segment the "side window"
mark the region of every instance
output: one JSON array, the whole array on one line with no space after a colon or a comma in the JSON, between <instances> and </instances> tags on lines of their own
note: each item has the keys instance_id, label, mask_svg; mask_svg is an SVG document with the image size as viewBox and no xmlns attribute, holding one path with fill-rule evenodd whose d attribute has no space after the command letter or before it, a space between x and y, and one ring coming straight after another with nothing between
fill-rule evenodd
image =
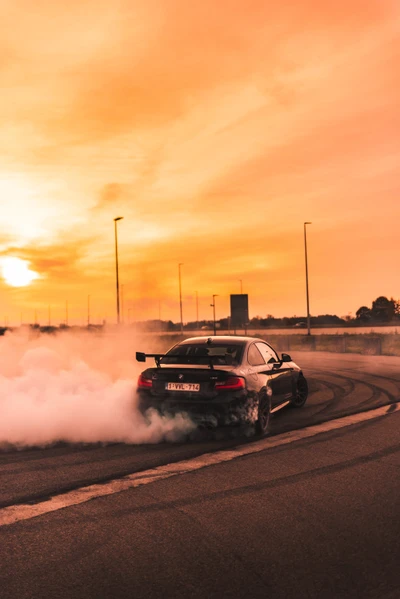
<instances>
[{"instance_id":1,"label":"side window","mask_svg":"<svg viewBox=\"0 0 400 599\"><path fill-rule=\"evenodd\" d=\"M259 350L257 348L255 344L253 344L249 347L248 354L248 360L249 364L253 366L264 365L265 361Z\"/></svg>"},{"instance_id":2,"label":"side window","mask_svg":"<svg viewBox=\"0 0 400 599\"><path fill-rule=\"evenodd\" d=\"M278 361L278 357L276 353L268 344L258 342L255 344L263 357L266 363L270 363L273 361Z\"/></svg>"}]
</instances>

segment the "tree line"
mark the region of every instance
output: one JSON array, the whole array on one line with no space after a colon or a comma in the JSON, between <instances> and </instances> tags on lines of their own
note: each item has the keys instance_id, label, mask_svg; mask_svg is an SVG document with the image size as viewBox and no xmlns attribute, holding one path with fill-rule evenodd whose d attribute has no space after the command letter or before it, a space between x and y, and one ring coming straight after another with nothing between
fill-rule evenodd
<instances>
[{"instance_id":1,"label":"tree line","mask_svg":"<svg viewBox=\"0 0 400 599\"><path fill-rule=\"evenodd\" d=\"M340 317L336 315L327 314L310 317L311 326L369 326L381 324L396 324L400 322L400 300L389 299L384 296L380 296L373 301L371 307L365 306L361 306L356 312L354 318L349 315L344 317ZM245 327L249 329L266 328L275 328L298 327L305 328L307 324L307 319L306 315L277 318L270 314L265 317L259 316L252 317ZM136 324L137 328L146 330L163 331L180 331L180 324L172 321L149 320L148 321ZM184 324L184 330L209 329L213 329L213 322L207 319L196 322L188 322ZM229 316L216 321L217 328L223 330L230 330L233 328Z\"/></svg>"},{"instance_id":2,"label":"tree line","mask_svg":"<svg viewBox=\"0 0 400 599\"><path fill-rule=\"evenodd\" d=\"M371 326L381 324L400 324L400 301L380 295L372 303L371 307L361 306L356 312L354 318L349 315L342 317L330 314L326 314L310 317L311 326ZM299 327L304 329L307 325L307 319L306 315L276 318L269 313L266 317L256 316L250 319L245 328L251 329ZM159 331L180 331L180 324L170 321L153 320L135 324L139 329ZM196 322L185 322L184 330L206 329L211 330L214 323L209 319ZM217 328L223 330L233 330L232 324L229 317L224 317L216 321Z\"/></svg>"},{"instance_id":3,"label":"tree line","mask_svg":"<svg viewBox=\"0 0 400 599\"><path fill-rule=\"evenodd\" d=\"M349 315L344 318L329 314L314 316L310 317L311 326L370 326L382 324L400 324L400 300L380 296L372 302L371 307L363 305L356 311L354 319ZM296 316L277 318L269 314L265 317L255 316L246 324L246 329L300 327L305 328L307 324L307 316ZM142 322L136 322L133 326L138 330L159 332L180 331L180 324L170 320L166 321L155 319ZM213 320L202 320L184 323L184 330L213 329ZM217 328L223 330L234 330L229 316L216 321ZM63 325L56 327L39 327L39 325L31 325L32 328L36 328L43 332L55 332L60 328L70 328ZM89 325L91 330L101 329L103 325ZM0 335L4 334L10 327L0 327ZM87 327L72 327L76 329Z\"/></svg>"},{"instance_id":4,"label":"tree line","mask_svg":"<svg viewBox=\"0 0 400 599\"><path fill-rule=\"evenodd\" d=\"M397 324L400 320L400 301L382 296L378 296L372 303L371 307L363 305L356 312L354 318L349 315L344 317L328 314L310 317L311 326L331 325L342 326L368 326L382 324ZM275 318L271 315L268 315L264 318L258 316L251 319L250 326L271 327L287 327L306 326L307 316L296 316L279 318Z\"/></svg>"},{"instance_id":5,"label":"tree line","mask_svg":"<svg viewBox=\"0 0 400 599\"><path fill-rule=\"evenodd\" d=\"M379 296L372 304L371 309L367 306L361 306L356 313L356 320L365 324L386 323L396 322L400 320L400 300L389 299L384 296Z\"/></svg>"}]
</instances>

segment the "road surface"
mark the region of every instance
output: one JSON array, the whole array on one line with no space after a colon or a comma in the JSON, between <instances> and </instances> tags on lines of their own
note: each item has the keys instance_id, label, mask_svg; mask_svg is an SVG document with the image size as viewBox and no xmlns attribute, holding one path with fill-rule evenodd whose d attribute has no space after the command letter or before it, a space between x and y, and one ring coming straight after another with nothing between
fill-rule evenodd
<instances>
[{"instance_id":1,"label":"road surface","mask_svg":"<svg viewBox=\"0 0 400 599\"><path fill-rule=\"evenodd\" d=\"M153 446L69 446L3 452L0 456L0 584L2 599L37 597L288 597L367 597L397 599L400 595L399 557L400 553L400 458L400 411L396 411L400 385L400 358L303 354L293 356L303 366L312 392L304 410L284 410L273 419L271 438L260 440L238 438ZM93 483L112 492L69 505L67 499ZM385 406L379 416L343 427L338 417L360 413L367 418L377 406ZM125 475L141 476L141 484L120 492L118 486ZM14 524L4 523L9 509L24 510L24 518ZM37 517L34 511L50 505L58 501L58 508ZM163 465L169 474L163 478L154 469ZM335 421L338 428L328 429Z\"/></svg>"}]
</instances>

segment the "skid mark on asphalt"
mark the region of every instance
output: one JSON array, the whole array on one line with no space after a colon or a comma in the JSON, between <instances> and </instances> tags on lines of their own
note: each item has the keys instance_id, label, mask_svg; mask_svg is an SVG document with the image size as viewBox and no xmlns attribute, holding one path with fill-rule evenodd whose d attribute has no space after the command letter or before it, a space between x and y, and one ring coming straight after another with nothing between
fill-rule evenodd
<instances>
[{"instance_id":1,"label":"skid mark on asphalt","mask_svg":"<svg viewBox=\"0 0 400 599\"><path fill-rule=\"evenodd\" d=\"M386 376L367 372L369 373L362 373L363 379L362 378L363 382L367 376L371 380L378 379L382 380L382 382L389 383L393 391L390 391L386 388L382 387L378 387L372 383L368 383L373 385L382 390L382 392L386 394L390 400L396 402L399 400L400 392L400 380L392 377L386 377ZM357 381L362 380L358 378L354 379L354 371L350 371L352 375L352 379ZM344 376L339 374L338 374L338 376ZM355 373L360 375L361 373Z\"/></svg>"},{"instance_id":2,"label":"skid mark on asphalt","mask_svg":"<svg viewBox=\"0 0 400 599\"><path fill-rule=\"evenodd\" d=\"M313 415L319 415L331 411L338 406L339 402L340 403L350 395L354 388L354 385L350 385L349 389L346 389L337 384L331 382L325 379L313 379L315 380L322 385L322 384L331 391L333 397L325 402L320 409L316 410Z\"/></svg>"},{"instance_id":3,"label":"skid mark on asphalt","mask_svg":"<svg viewBox=\"0 0 400 599\"><path fill-rule=\"evenodd\" d=\"M398 454L400 451L400 444L396 444L377 451L325 466L310 469L306 469L295 473L250 484L211 492L192 497L164 501L156 500L155 502L133 508L129 507L127 510L119 511L118 514L127 513L131 515L135 513L145 513L161 511L167 508L177 509L186 514L187 512L181 509L191 506L221 498L234 497L240 498L247 494L253 494L257 492L298 483L299 481L317 477L322 475L333 474L364 465L369 464L380 459Z\"/></svg>"},{"instance_id":4,"label":"skid mark on asphalt","mask_svg":"<svg viewBox=\"0 0 400 599\"><path fill-rule=\"evenodd\" d=\"M364 386L371 391L371 395L353 406L360 408L365 408L374 404L379 400L381 396L386 397L389 402L394 402L398 401L398 395L396 396L384 388L375 384L365 380L365 376L371 377L372 375L366 373L360 378L349 377L335 372L335 379L342 379L355 388L354 383L358 386ZM320 411L329 411L329 406ZM323 371L315 368L315 371L320 373ZM347 397L347 393L340 398Z\"/></svg>"},{"instance_id":5,"label":"skid mark on asphalt","mask_svg":"<svg viewBox=\"0 0 400 599\"><path fill-rule=\"evenodd\" d=\"M307 378L309 386L309 393L308 398L307 405L310 405L310 400L312 397L312 403L313 407L324 406L331 401L334 400L334 393L330 387L325 384L324 380L308 376L310 377Z\"/></svg>"},{"instance_id":6,"label":"skid mark on asphalt","mask_svg":"<svg viewBox=\"0 0 400 599\"><path fill-rule=\"evenodd\" d=\"M10 525L21 521L30 519L68 507L84 503L92 499L103 497L156 482L167 478L192 472L210 466L218 464L287 444L365 421L391 414L399 409L400 402L368 411L340 418L317 425L267 438L230 450L224 450L213 453L204 454L198 457L136 473L102 484L96 484L84 487L52 497L34 505L15 505L0 509L0 526Z\"/></svg>"}]
</instances>

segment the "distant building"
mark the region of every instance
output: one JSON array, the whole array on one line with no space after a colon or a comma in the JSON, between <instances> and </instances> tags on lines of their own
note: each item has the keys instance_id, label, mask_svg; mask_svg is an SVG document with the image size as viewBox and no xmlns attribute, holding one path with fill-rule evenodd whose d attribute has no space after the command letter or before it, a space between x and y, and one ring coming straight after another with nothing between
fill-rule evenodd
<instances>
[{"instance_id":1,"label":"distant building","mask_svg":"<svg viewBox=\"0 0 400 599\"><path fill-rule=\"evenodd\" d=\"M248 298L248 294L231 294L230 297L231 319L231 327L234 329L246 328L249 321Z\"/></svg>"}]
</instances>

